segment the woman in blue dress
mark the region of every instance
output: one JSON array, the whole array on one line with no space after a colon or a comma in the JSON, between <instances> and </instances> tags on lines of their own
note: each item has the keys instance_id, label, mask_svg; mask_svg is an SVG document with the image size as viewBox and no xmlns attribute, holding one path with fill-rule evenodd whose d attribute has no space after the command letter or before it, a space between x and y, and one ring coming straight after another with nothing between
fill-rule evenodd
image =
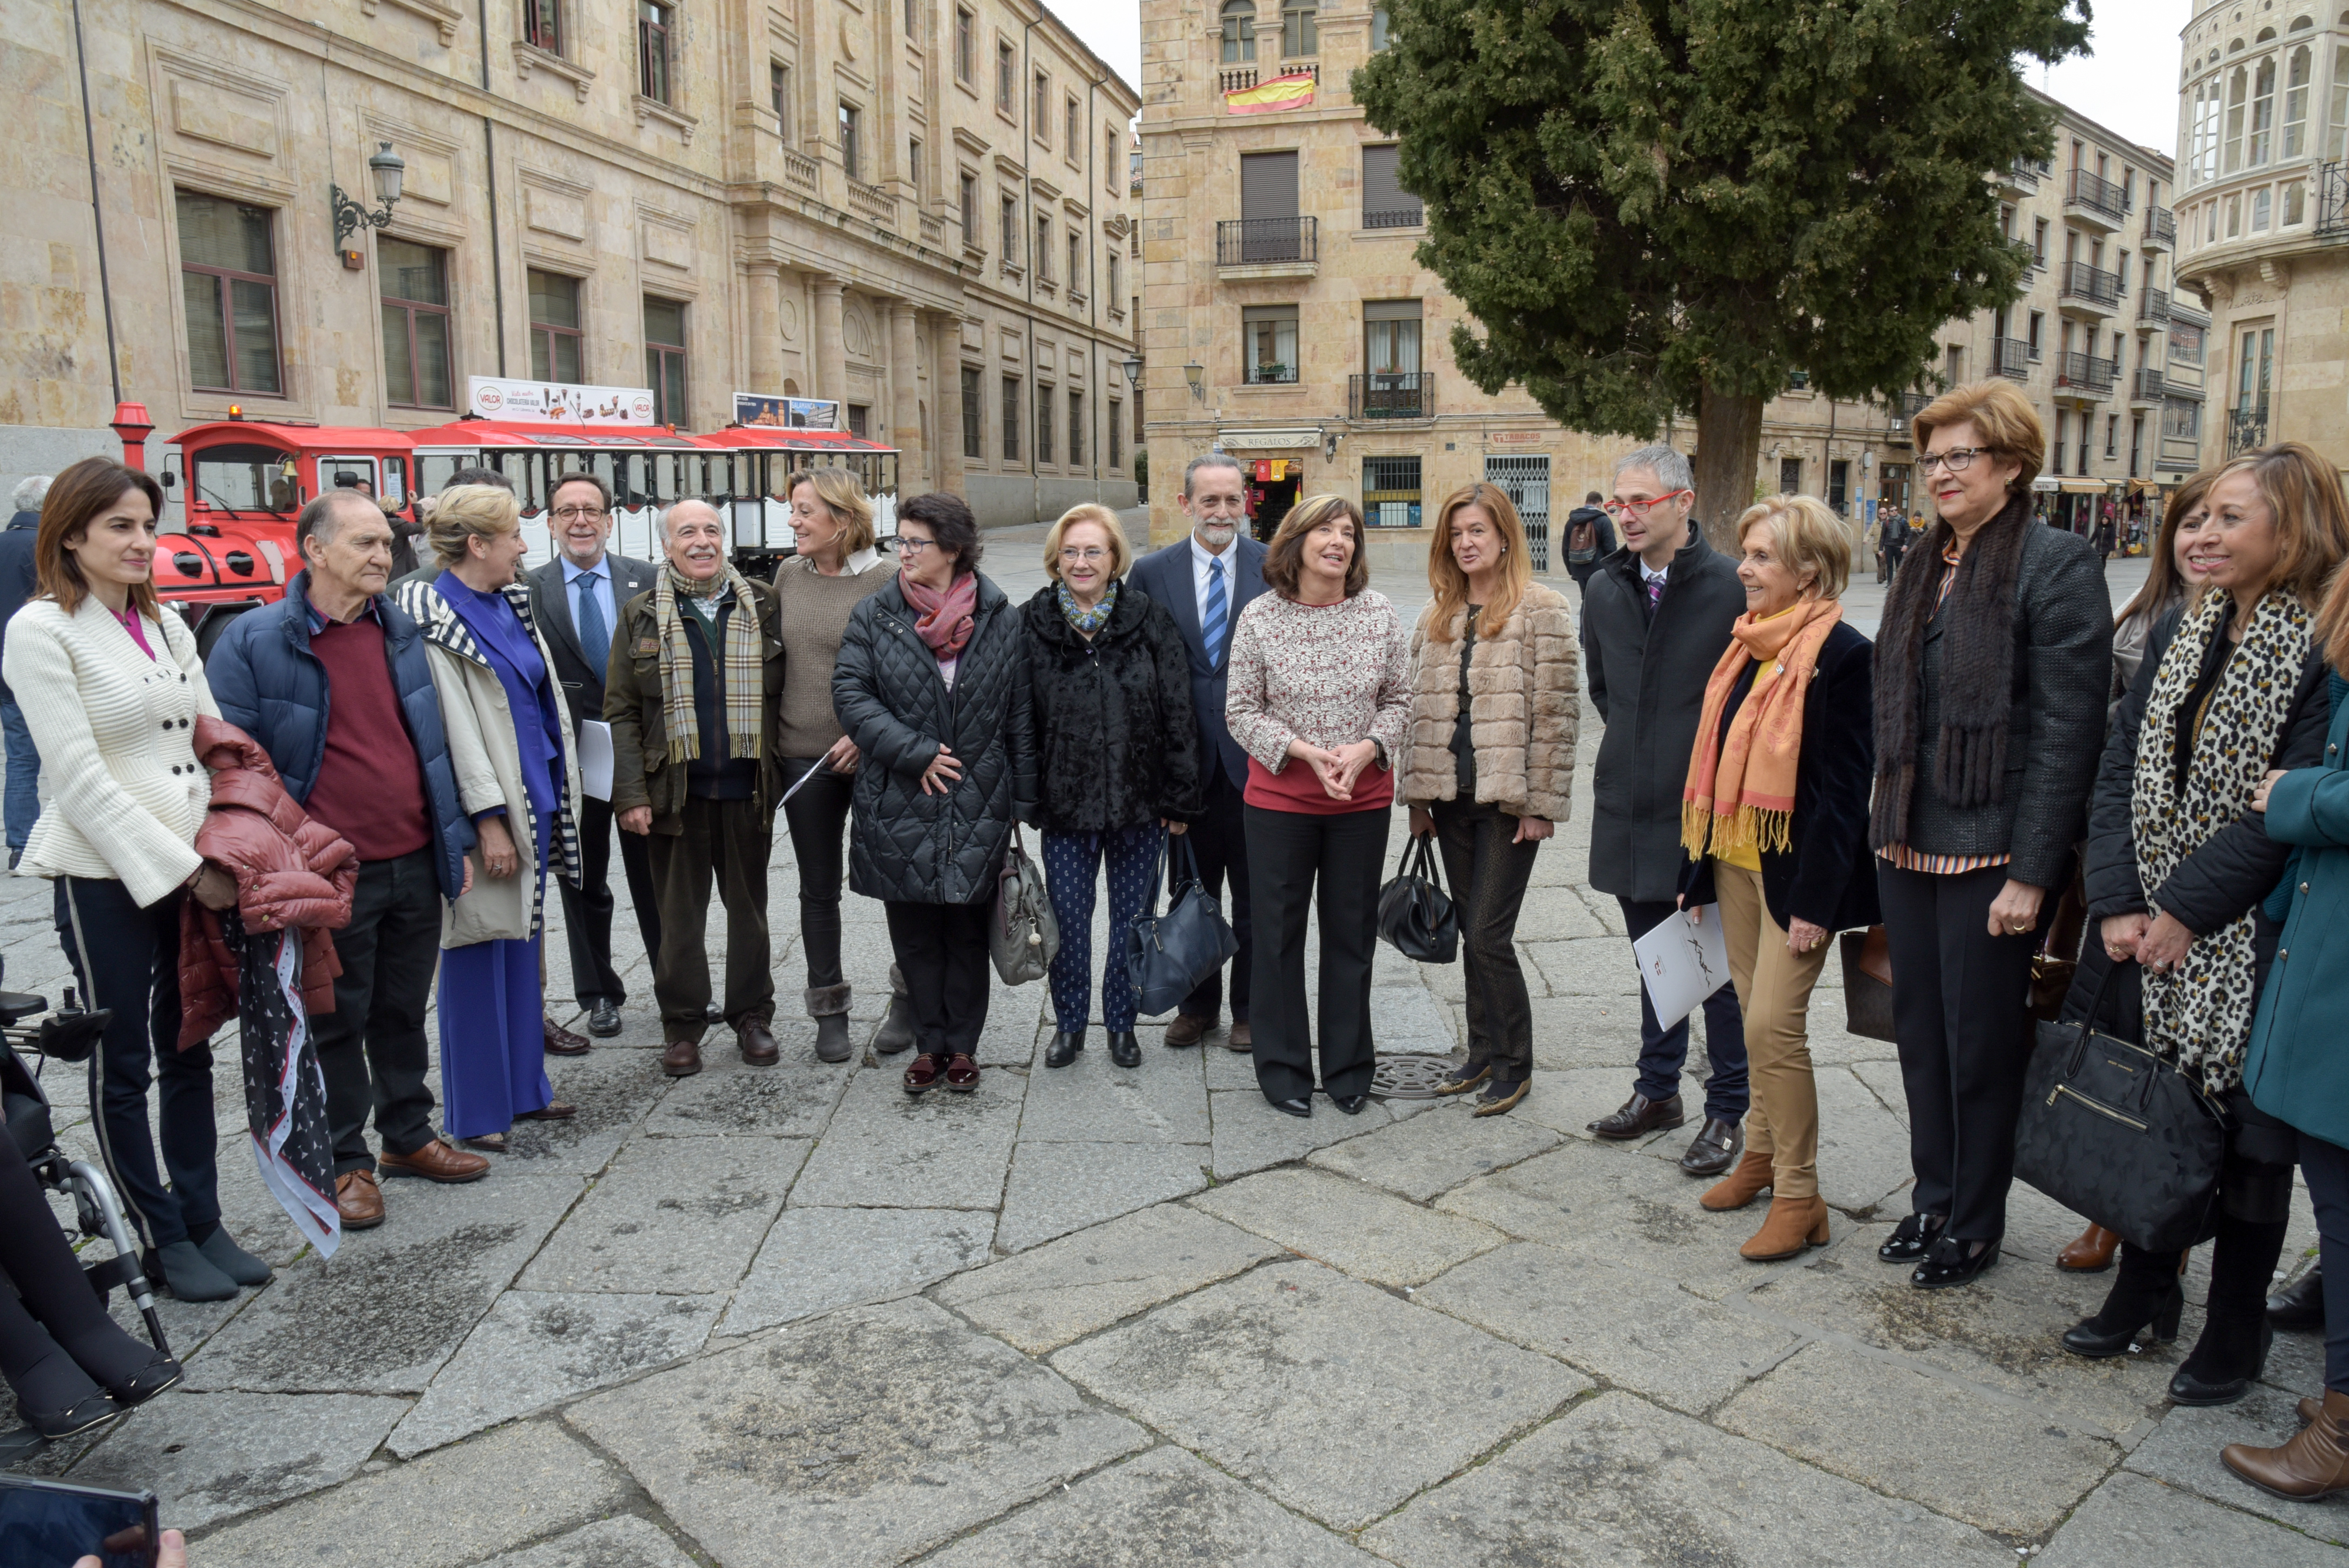
<instances>
[{"instance_id":1,"label":"woman in blue dress","mask_svg":"<svg viewBox=\"0 0 2349 1568\"><path fill-rule=\"evenodd\" d=\"M580 783L568 713L550 674L552 660L517 575L525 549L515 497L499 487L465 484L440 493L428 535L441 568L436 580L405 586L400 602L424 631L462 805L475 824L480 842L469 858L467 886L444 919L438 1003L446 1126L450 1135L496 1152L513 1120L569 1117L574 1107L554 1100L543 1063L542 940L546 872L576 881L579 854L574 815Z\"/></svg>"}]
</instances>

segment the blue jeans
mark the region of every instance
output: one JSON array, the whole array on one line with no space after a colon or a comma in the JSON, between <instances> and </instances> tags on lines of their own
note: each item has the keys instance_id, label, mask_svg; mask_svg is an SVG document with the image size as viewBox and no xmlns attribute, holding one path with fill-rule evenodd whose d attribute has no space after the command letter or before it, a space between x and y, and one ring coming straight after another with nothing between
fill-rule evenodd
<instances>
[{"instance_id":1,"label":"blue jeans","mask_svg":"<svg viewBox=\"0 0 2349 1568\"><path fill-rule=\"evenodd\" d=\"M0 733L5 733L5 799L0 801L0 816L5 816L5 843L11 852L21 852L26 846L39 811L37 792L38 755L20 708L12 699L0 700Z\"/></svg>"},{"instance_id":2,"label":"blue jeans","mask_svg":"<svg viewBox=\"0 0 2349 1568\"><path fill-rule=\"evenodd\" d=\"M1150 893L1157 867L1161 828L1154 824L1101 833L1061 834L1047 831L1042 834L1042 857L1061 941L1048 974L1059 1031L1079 1034L1087 1027L1092 998L1091 928L1102 861L1107 860L1110 889L1110 918L1102 997L1104 1027L1111 1034L1133 1030L1138 1004L1126 967L1125 935Z\"/></svg>"},{"instance_id":3,"label":"blue jeans","mask_svg":"<svg viewBox=\"0 0 2349 1568\"><path fill-rule=\"evenodd\" d=\"M1748 1066L1742 1014L1733 987L1725 984L1704 1001L1705 1039L1712 1072L1706 1086L1705 1114L1708 1118L1734 1123L1742 1121L1750 1106ZM1690 1022L1685 1018L1666 1030L1658 1023L1643 983L1640 992L1642 1044L1636 1091L1652 1101L1678 1095L1690 1045ZM1673 903L1636 901L1619 898L1630 937L1635 940L1677 911Z\"/></svg>"}]
</instances>

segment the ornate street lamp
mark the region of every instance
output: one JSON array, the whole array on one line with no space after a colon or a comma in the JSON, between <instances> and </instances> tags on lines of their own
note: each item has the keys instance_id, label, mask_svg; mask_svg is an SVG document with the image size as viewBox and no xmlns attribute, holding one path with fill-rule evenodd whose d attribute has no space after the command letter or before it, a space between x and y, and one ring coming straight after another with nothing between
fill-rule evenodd
<instances>
[{"instance_id":1,"label":"ornate street lamp","mask_svg":"<svg viewBox=\"0 0 2349 1568\"><path fill-rule=\"evenodd\" d=\"M330 184L330 201L335 224L335 246L348 266L357 267L357 251L346 250L344 243L357 230L364 227L384 228L390 223L392 208L400 198L406 164L392 151L389 141L380 141L378 151L367 161L377 197L382 202L381 211L370 213L336 184Z\"/></svg>"},{"instance_id":2,"label":"ornate street lamp","mask_svg":"<svg viewBox=\"0 0 2349 1568\"><path fill-rule=\"evenodd\" d=\"M1195 360L1184 366L1187 385L1195 400L1204 405L1204 388L1203 383L1204 367Z\"/></svg>"}]
</instances>

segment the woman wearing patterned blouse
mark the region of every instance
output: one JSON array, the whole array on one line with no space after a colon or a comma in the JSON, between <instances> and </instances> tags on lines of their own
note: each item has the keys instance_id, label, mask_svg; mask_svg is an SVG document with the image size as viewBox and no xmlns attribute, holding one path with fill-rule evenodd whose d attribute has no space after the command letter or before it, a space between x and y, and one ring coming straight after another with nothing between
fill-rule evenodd
<instances>
[{"instance_id":1,"label":"woman wearing patterned blouse","mask_svg":"<svg viewBox=\"0 0 2349 1568\"><path fill-rule=\"evenodd\" d=\"M1237 618L1231 645L1226 716L1230 733L1250 757L1245 803L1254 919L1254 1055L1261 1090L1278 1110L1309 1117L1314 1079L1303 969L1308 904L1318 908L1321 954L1319 1015L1321 1086L1343 1113L1361 1113L1375 1065L1369 1009L1377 897L1393 794L1392 774L1407 735L1409 654L1405 629L1388 599L1367 587L1361 514L1343 496L1309 497L1287 514L1271 542L1262 570L1270 591L1250 602Z\"/></svg>"}]
</instances>

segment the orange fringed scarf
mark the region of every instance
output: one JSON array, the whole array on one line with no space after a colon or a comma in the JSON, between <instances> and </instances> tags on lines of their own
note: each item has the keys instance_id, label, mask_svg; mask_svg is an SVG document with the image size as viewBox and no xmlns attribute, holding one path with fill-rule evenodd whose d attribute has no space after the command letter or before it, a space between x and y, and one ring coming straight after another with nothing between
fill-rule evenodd
<instances>
[{"instance_id":1,"label":"orange fringed scarf","mask_svg":"<svg viewBox=\"0 0 2349 1568\"><path fill-rule=\"evenodd\" d=\"M1839 600L1808 600L1759 621L1750 611L1733 623L1732 641L1710 678L1683 797L1682 842L1692 859L1751 845L1765 851L1784 853L1791 847L1791 822L1802 736L1805 697L1823 643L1843 615ZM1723 736L1722 716L1730 694L1748 661L1779 660L1779 672L1769 684L1746 698Z\"/></svg>"}]
</instances>

